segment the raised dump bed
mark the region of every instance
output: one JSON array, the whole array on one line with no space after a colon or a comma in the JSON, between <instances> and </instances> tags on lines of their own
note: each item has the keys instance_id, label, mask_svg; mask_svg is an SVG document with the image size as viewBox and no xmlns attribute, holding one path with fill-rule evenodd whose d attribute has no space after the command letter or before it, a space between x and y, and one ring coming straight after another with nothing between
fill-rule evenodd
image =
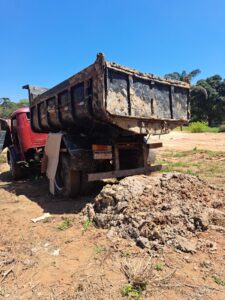
<instances>
[{"instance_id":1,"label":"raised dump bed","mask_svg":"<svg viewBox=\"0 0 225 300\"><path fill-rule=\"evenodd\" d=\"M49 90L27 85L23 88L28 88L30 92L31 120L33 130L44 132L52 132L75 127L84 129L97 122L113 124L123 129L143 134L150 132L163 132L169 129L185 123L188 119L189 95L189 84L180 81L168 80L150 74L144 73L113 63L105 61L103 54L98 54L96 60L93 64Z\"/></svg>"}]
</instances>

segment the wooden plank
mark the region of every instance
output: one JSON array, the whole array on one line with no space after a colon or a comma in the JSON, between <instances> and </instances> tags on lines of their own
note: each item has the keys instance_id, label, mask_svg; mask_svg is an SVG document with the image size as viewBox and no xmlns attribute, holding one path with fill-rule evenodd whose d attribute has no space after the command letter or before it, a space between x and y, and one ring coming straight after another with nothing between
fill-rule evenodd
<instances>
[{"instance_id":1,"label":"wooden plank","mask_svg":"<svg viewBox=\"0 0 225 300\"><path fill-rule=\"evenodd\" d=\"M151 150L152 149L163 147L163 143L161 142L157 142L159 143L154 143L148 144L148 146Z\"/></svg>"},{"instance_id":2,"label":"wooden plank","mask_svg":"<svg viewBox=\"0 0 225 300\"><path fill-rule=\"evenodd\" d=\"M154 165L156 166L137 168L133 169L119 170L106 172L94 173L89 173L88 176L88 181L94 181L109 178L114 178L130 176L134 175L143 174L149 173L157 171L164 169L164 166L160 165Z\"/></svg>"}]
</instances>

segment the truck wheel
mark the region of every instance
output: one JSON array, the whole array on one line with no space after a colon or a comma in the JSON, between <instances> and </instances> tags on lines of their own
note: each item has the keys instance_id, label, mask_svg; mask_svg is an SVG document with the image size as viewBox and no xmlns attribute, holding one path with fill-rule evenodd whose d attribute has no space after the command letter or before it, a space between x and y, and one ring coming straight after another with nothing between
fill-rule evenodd
<instances>
[{"instance_id":1,"label":"truck wheel","mask_svg":"<svg viewBox=\"0 0 225 300\"><path fill-rule=\"evenodd\" d=\"M18 180L23 178L24 177L24 173L22 168L18 165L16 163L11 154L10 152L9 157L10 172L13 179L14 180Z\"/></svg>"},{"instance_id":2,"label":"truck wheel","mask_svg":"<svg viewBox=\"0 0 225 300\"><path fill-rule=\"evenodd\" d=\"M67 197L75 197L79 194L80 190L80 181L81 183L80 175L79 171L75 171L71 169L70 159L69 155L62 154L60 157L54 183L55 191L56 195Z\"/></svg>"}]
</instances>

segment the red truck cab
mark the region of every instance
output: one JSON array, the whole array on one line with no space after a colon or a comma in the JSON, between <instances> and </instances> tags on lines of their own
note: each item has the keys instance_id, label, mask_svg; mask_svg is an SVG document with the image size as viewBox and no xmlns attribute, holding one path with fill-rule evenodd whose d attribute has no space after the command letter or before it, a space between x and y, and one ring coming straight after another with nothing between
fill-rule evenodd
<instances>
[{"instance_id":1,"label":"red truck cab","mask_svg":"<svg viewBox=\"0 0 225 300\"><path fill-rule=\"evenodd\" d=\"M31 128L30 123L30 111L28 107L24 107L19 109L12 113L10 122L10 126L5 120L4 128L6 129L7 143L5 143L3 148L8 147L7 158L12 176L14 179L18 179L24 176L26 172L29 167L33 167L40 166L40 162L44 151L44 148L48 135L44 133L34 133ZM0 121L3 123L4 119Z\"/></svg>"}]
</instances>

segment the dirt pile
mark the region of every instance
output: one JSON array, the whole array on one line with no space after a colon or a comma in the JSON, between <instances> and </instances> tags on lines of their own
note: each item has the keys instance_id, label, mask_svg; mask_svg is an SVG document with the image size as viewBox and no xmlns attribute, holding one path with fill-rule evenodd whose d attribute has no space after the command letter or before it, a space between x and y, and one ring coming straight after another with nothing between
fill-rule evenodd
<instances>
[{"instance_id":1,"label":"dirt pile","mask_svg":"<svg viewBox=\"0 0 225 300\"><path fill-rule=\"evenodd\" d=\"M209 226L225 227L225 216L223 209L225 202L225 193L223 189L217 188L194 176L175 172L173 173L161 174L156 177L143 176L145 175L128 177L122 180L118 184L106 185L95 199L94 204L87 206L87 212L96 225L103 228L114 228L123 238L132 239L141 247L157 250L161 248L165 245L172 245L184 252L195 252L200 246L192 243L190 239L198 234L198 232L206 231Z\"/></svg>"}]
</instances>

